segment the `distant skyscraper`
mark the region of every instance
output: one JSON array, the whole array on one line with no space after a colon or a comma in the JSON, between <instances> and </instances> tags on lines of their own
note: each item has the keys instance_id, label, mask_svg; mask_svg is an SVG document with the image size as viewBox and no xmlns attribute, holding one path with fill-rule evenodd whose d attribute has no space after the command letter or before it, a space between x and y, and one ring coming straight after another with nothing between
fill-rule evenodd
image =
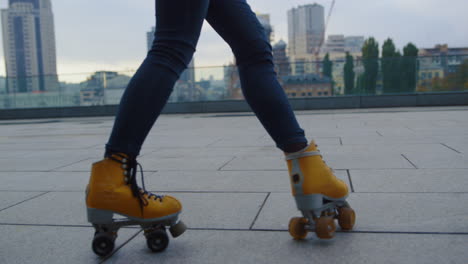
<instances>
[{"instance_id":1,"label":"distant skyscraper","mask_svg":"<svg viewBox=\"0 0 468 264\"><path fill-rule=\"evenodd\" d=\"M323 41L325 25L324 11L324 7L315 3L316 4L303 5L288 11L288 34L289 56L305 56L308 54L313 54L319 47L321 41Z\"/></svg>"},{"instance_id":2,"label":"distant skyscraper","mask_svg":"<svg viewBox=\"0 0 468 264\"><path fill-rule=\"evenodd\" d=\"M193 57L191 61L188 66L188 67L181 75L179 79L179 81L191 82L193 85L195 82L195 74L194 63L194 59ZM153 41L154 41L155 29L153 26L149 32L147 32L147 50L149 51L151 49Z\"/></svg>"},{"instance_id":3,"label":"distant skyscraper","mask_svg":"<svg viewBox=\"0 0 468 264\"><path fill-rule=\"evenodd\" d=\"M51 0L9 0L9 8L1 10L3 37L3 42L6 66L6 71L8 79L7 86L8 93L54 91L58 89L58 83L56 65L56 55L54 25Z\"/></svg>"},{"instance_id":4,"label":"distant skyscraper","mask_svg":"<svg viewBox=\"0 0 468 264\"><path fill-rule=\"evenodd\" d=\"M264 28L267 39L270 42L270 44L273 39L273 28L270 23L270 15L268 14L256 14L257 17L259 21L263 27Z\"/></svg>"},{"instance_id":5,"label":"distant skyscraper","mask_svg":"<svg viewBox=\"0 0 468 264\"><path fill-rule=\"evenodd\" d=\"M273 46L273 53L274 59L275 69L277 72L278 76L285 76L290 74L290 64L289 59L286 53L286 49L287 45L283 40L281 40Z\"/></svg>"},{"instance_id":6,"label":"distant skyscraper","mask_svg":"<svg viewBox=\"0 0 468 264\"><path fill-rule=\"evenodd\" d=\"M147 50L149 51L151 49L154 38L155 32L155 26L154 28L153 26L149 32L147 32Z\"/></svg>"}]
</instances>

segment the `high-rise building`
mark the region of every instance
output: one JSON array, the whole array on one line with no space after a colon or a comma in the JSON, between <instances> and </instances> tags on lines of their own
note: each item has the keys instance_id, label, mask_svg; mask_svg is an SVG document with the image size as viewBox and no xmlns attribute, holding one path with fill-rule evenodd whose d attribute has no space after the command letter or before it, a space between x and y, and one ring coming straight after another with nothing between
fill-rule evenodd
<instances>
[{"instance_id":1,"label":"high-rise building","mask_svg":"<svg viewBox=\"0 0 468 264\"><path fill-rule=\"evenodd\" d=\"M275 67L276 73L277 71L278 76L285 76L290 74L290 64L289 59L286 53L287 44L282 40L281 40L273 46L273 55Z\"/></svg>"},{"instance_id":2,"label":"high-rise building","mask_svg":"<svg viewBox=\"0 0 468 264\"><path fill-rule=\"evenodd\" d=\"M268 14L261 14L257 13L256 15L260 23L263 27L265 31L266 36L268 41L271 43L273 39L273 28L270 23L270 15Z\"/></svg>"},{"instance_id":3,"label":"high-rise building","mask_svg":"<svg viewBox=\"0 0 468 264\"><path fill-rule=\"evenodd\" d=\"M325 26L324 7L315 3L316 4L303 5L288 11L288 36L289 54L290 56L299 57L307 56L309 54L314 54L317 50L322 42L323 42Z\"/></svg>"},{"instance_id":4,"label":"high-rise building","mask_svg":"<svg viewBox=\"0 0 468 264\"><path fill-rule=\"evenodd\" d=\"M54 23L51 0L9 0L9 8L1 10L3 38L3 42L7 77L8 77L7 88L8 93L29 92L37 92L54 91L58 90L59 85L57 75Z\"/></svg>"}]
</instances>

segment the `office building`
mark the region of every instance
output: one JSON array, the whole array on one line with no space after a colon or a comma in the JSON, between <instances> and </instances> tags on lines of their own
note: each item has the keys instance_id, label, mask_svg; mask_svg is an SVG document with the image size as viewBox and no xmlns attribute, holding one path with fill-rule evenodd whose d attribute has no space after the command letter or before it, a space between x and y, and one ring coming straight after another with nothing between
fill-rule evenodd
<instances>
[{"instance_id":1,"label":"office building","mask_svg":"<svg viewBox=\"0 0 468 264\"><path fill-rule=\"evenodd\" d=\"M7 79L7 93L19 93L32 92L39 93L49 91L57 91L59 86L57 75L54 23L51 0L9 0L9 8L1 10L3 41Z\"/></svg>"},{"instance_id":2,"label":"office building","mask_svg":"<svg viewBox=\"0 0 468 264\"><path fill-rule=\"evenodd\" d=\"M289 10L287 14L288 18L288 35L289 55L293 57L303 57L309 54L313 54L320 48L320 44L323 43L324 33L325 28L324 7L318 4L308 4L310 5L305 5Z\"/></svg>"}]
</instances>

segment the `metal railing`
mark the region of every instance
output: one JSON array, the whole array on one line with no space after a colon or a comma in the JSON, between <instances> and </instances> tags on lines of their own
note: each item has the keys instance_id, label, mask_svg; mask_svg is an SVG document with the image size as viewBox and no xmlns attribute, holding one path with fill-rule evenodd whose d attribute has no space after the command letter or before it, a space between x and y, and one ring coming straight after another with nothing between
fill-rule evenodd
<instances>
[{"instance_id":1,"label":"metal railing","mask_svg":"<svg viewBox=\"0 0 468 264\"><path fill-rule=\"evenodd\" d=\"M455 55L449 56L415 57L402 57L386 59L372 59L372 63L361 58L353 58L352 63L349 58L335 58L327 65L322 62L301 60L291 63L285 59L276 61L275 65L278 79L289 98L334 97L353 95L418 94L423 93L468 91L468 56ZM130 71L123 72L99 71L100 72L39 76L0 77L0 109L16 109L60 107L110 105L118 104L123 93L134 72ZM239 100L243 100L238 72L234 64L225 66L190 68L185 71L177 82L168 102L193 102Z\"/></svg>"}]
</instances>

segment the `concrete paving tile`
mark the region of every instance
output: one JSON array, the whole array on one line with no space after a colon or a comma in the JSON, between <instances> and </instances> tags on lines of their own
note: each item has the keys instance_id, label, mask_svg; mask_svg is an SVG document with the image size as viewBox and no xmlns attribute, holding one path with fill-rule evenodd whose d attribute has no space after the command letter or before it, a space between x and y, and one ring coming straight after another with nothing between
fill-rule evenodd
<instances>
[{"instance_id":1,"label":"concrete paving tile","mask_svg":"<svg viewBox=\"0 0 468 264\"><path fill-rule=\"evenodd\" d=\"M254 136L245 137L223 138L219 140L218 140L209 146L216 147L250 147L254 146L259 147L268 147L275 146L274 142L271 138L267 137L263 137L262 135L256 135Z\"/></svg>"},{"instance_id":2,"label":"concrete paving tile","mask_svg":"<svg viewBox=\"0 0 468 264\"><path fill-rule=\"evenodd\" d=\"M183 210L181 218L190 228L208 228L231 229L248 229L252 223L261 207L266 197L267 193L174 193L173 195L179 199L183 205Z\"/></svg>"},{"instance_id":3,"label":"concrete paving tile","mask_svg":"<svg viewBox=\"0 0 468 264\"><path fill-rule=\"evenodd\" d=\"M145 175L145 181L147 189L162 191L198 191L205 192L207 191L224 192L290 192L290 184L287 171L159 171L149 176ZM346 182L349 187L349 182L347 172L342 170L336 170L335 175Z\"/></svg>"},{"instance_id":4,"label":"concrete paving tile","mask_svg":"<svg viewBox=\"0 0 468 264\"><path fill-rule=\"evenodd\" d=\"M181 159L176 157L166 158L158 158L154 157L150 154L143 156L138 160L142 165L144 170L156 171L157 170L188 170L192 171L199 170L217 170L222 167L231 160L232 160L233 156L229 157L229 156L212 157L208 158L202 157L193 157L185 159Z\"/></svg>"},{"instance_id":5,"label":"concrete paving tile","mask_svg":"<svg viewBox=\"0 0 468 264\"><path fill-rule=\"evenodd\" d=\"M275 147L258 146L256 147L212 147L210 146L205 148L161 148L151 153L151 157L160 158L188 158L199 157L208 158L224 156L227 157L231 157L241 155L251 155L278 156L280 151Z\"/></svg>"},{"instance_id":6,"label":"concrete paving tile","mask_svg":"<svg viewBox=\"0 0 468 264\"><path fill-rule=\"evenodd\" d=\"M144 171L171 170L187 170L191 171L204 170L209 170L216 171L231 160L233 156L202 157L199 156L195 157L167 156L160 157L151 153L143 155L137 159L142 166ZM93 163L102 159L98 157L88 159L58 168L54 171L67 172L89 172Z\"/></svg>"},{"instance_id":7,"label":"concrete paving tile","mask_svg":"<svg viewBox=\"0 0 468 264\"><path fill-rule=\"evenodd\" d=\"M0 148L3 150L16 151L34 151L51 150L62 149L66 150L71 149L79 149L88 148L92 147L98 143L94 142L88 142L88 143L84 145L79 143L70 144L60 143L62 144L36 143L30 143L24 144L20 143L8 144L0 144Z\"/></svg>"},{"instance_id":8,"label":"concrete paving tile","mask_svg":"<svg viewBox=\"0 0 468 264\"><path fill-rule=\"evenodd\" d=\"M389 170L350 170L350 173L355 192L468 192L468 169L419 169L415 170L411 169L393 169Z\"/></svg>"},{"instance_id":9,"label":"concrete paving tile","mask_svg":"<svg viewBox=\"0 0 468 264\"><path fill-rule=\"evenodd\" d=\"M28 201L0 212L0 223L19 224L25 224L64 225L77 225L90 226L86 219L85 192L50 192L39 197Z\"/></svg>"},{"instance_id":10,"label":"concrete paving tile","mask_svg":"<svg viewBox=\"0 0 468 264\"><path fill-rule=\"evenodd\" d=\"M400 193L351 193L348 201L356 212L357 217L355 229L357 231L406 232L468 232L468 225L465 223L468 218L468 208L459 205L468 203L468 194L447 193L441 194L428 194L420 193L416 194ZM299 216L300 214L297 210L292 196L281 193L272 193L259 216L254 226L255 229L287 230L289 219L294 216Z\"/></svg>"},{"instance_id":11,"label":"concrete paving tile","mask_svg":"<svg viewBox=\"0 0 468 264\"><path fill-rule=\"evenodd\" d=\"M389 168L415 168L406 159L399 154L393 153L371 152L355 152L351 154L345 153L326 153L322 151L325 162L333 169L366 169ZM235 158L222 168L222 170L288 170L283 156L280 155L276 157L268 156L262 156L242 155Z\"/></svg>"},{"instance_id":12,"label":"concrete paving tile","mask_svg":"<svg viewBox=\"0 0 468 264\"><path fill-rule=\"evenodd\" d=\"M57 159L50 159L45 161L41 159L30 159L8 158L0 159L0 171L6 172L23 171L48 171L65 166L79 162L81 158L72 157L68 157L64 156L64 157Z\"/></svg>"},{"instance_id":13,"label":"concrete paving tile","mask_svg":"<svg viewBox=\"0 0 468 264\"><path fill-rule=\"evenodd\" d=\"M174 196L178 198L184 206L182 217L189 227L204 228L249 228L262 204L267 194L265 193L176 193ZM86 218L85 196L84 192L52 192L0 212L0 223L19 224L74 225L90 226Z\"/></svg>"},{"instance_id":14,"label":"concrete paving tile","mask_svg":"<svg viewBox=\"0 0 468 264\"><path fill-rule=\"evenodd\" d=\"M36 196L40 195L42 192L20 192L0 191L0 210L2 210L10 206L12 206L16 204Z\"/></svg>"},{"instance_id":15,"label":"concrete paving tile","mask_svg":"<svg viewBox=\"0 0 468 264\"><path fill-rule=\"evenodd\" d=\"M252 171L259 170L257 171L266 170L287 170L287 166L284 159L284 155L268 156L248 155L240 155L242 156L237 156L223 167L222 170L245 170Z\"/></svg>"},{"instance_id":16,"label":"concrete paving tile","mask_svg":"<svg viewBox=\"0 0 468 264\"><path fill-rule=\"evenodd\" d=\"M323 156L344 154L352 156L357 154L370 153L378 155L385 154L397 154L397 155L409 153L416 153L425 154L429 152L435 152L443 154L453 154L453 150L450 149L438 143L436 144L404 144L378 145L374 145L370 144L366 145L351 145L333 146L323 145L319 143L319 148L322 153L325 155Z\"/></svg>"},{"instance_id":17,"label":"concrete paving tile","mask_svg":"<svg viewBox=\"0 0 468 264\"><path fill-rule=\"evenodd\" d=\"M451 152L450 154L432 153L426 153L422 156L421 153L408 153L408 152L404 154L409 160L419 168L428 168L439 169L450 168L454 169L463 168L468 168L468 155L456 153L457 152Z\"/></svg>"},{"instance_id":18,"label":"concrete paving tile","mask_svg":"<svg viewBox=\"0 0 468 264\"><path fill-rule=\"evenodd\" d=\"M64 166L59 167L54 170L56 172L68 173L69 172L80 172L85 173L85 172L89 173L91 171L92 165L93 163L97 162L102 159L102 157L100 158L96 157L94 158L90 158L81 160L81 161Z\"/></svg>"},{"instance_id":19,"label":"concrete paving tile","mask_svg":"<svg viewBox=\"0 0 468 264\"><path fill-rule=\"evenodd\" d=\"M416 135L414 136L393 136L395 137L380 136L376 134L375 136L358 136L360 135L352 136L341 136L343 145L381 145L404 144L432 144L439 143L437 139L434 139L430 137L425 137Z\"/></svg>"},{"instance_id":20,"label":"concrete paving tile","mask_svg":"<svg viewBox=\"0 0 468 264\"><path fill-rule=\"evenodd\" d=\"M324 159L331 168L338 169L379 169L408 168L414 168L414 166L410 163L402 156L399 154L388 153L374 152L366 152L362 153L356 153L352 154L342 153L332 153L324 155Z\"/></svg>"},{"instance_id":21,"label":"concrete paving tile","mask_svg":"<svg viewBox=\"0 0 468 264\"><path fill-rule=\"evenodd\" d=\"M0 158L20 158L24 156L26 154L31 152L28 151L19 151L15 150L13 151L3 150L4 149L0 150Z\"/></svg>"},{"instance_id":22,"label":"concrete paving tile","mask_svg":"<svg viewBox=\"0 0 468 264\"><path fill-rule=\"evenodd\" d=\"M178 136L150 136L145 140L145 146L154 148L171 147L175 146L184 147L199 147L201 148L213 143L217 140L217 138L197 136L180 137ZM188 125L186 129L190 131L190 127Z\"/></svg>"},{"instance_id":23,"label":"concrete paving tile","mask_svg":"<svg viewBox=\"0 0 468 264\"><path fill-rule=\"evenodd\" d=\"M272 171L268 172L262 171L159 171L147 177L145 173L145 181L147 189L163 191L196 191L245 192L286 192L290 190L288 175L286 171Z\"/></svg>"},{"instance_id":24,"label":"concrete paving tile","mask_svg":"<svg viewBox=\"0 0 468 264\"><path fill-rule=\"evenodd\" d=\"M322 241L312 238L302 241L292 240L287 232L218 231L198 230L189 230L183 235L170 241L170 245L165 252L155 255L146 250L146 241L142 236L138 236L116 253L107 263L204 263L344 263L461 263L466 263L468 242L467 236L459 235L422 235L400 234L372 234L338 233L335 239L328 241Z\"/></svg>"},{"instance_id":25,"label":"concrete paving tile","mask_svg":"<svg viewBox=\"0 0 468 264\"><path fill-rule=\"evenodd\" d=\"M27 226L16 225L0 225L0 233L3 237L0 249L0 263L10 264L17 263L25 264L28 263L99 263L103 261L92 252L91 247L94 232L94 228L74 227ZM116 248L120 247L123 243L127 241L140 230L138 229L120 229L118 237L116 241Z\"/></svg>"},{"instance_id":26,"label":"concrete paving tile","mask_svg":"<svg viewBox=\"0 0 468 264\"><path fill-rule=\"evenodd\" d=\"M1 181L0 191L84 191L89 179L89 171L87 172L0 172L0 183Z\"/></svg>"}]
</instances>

